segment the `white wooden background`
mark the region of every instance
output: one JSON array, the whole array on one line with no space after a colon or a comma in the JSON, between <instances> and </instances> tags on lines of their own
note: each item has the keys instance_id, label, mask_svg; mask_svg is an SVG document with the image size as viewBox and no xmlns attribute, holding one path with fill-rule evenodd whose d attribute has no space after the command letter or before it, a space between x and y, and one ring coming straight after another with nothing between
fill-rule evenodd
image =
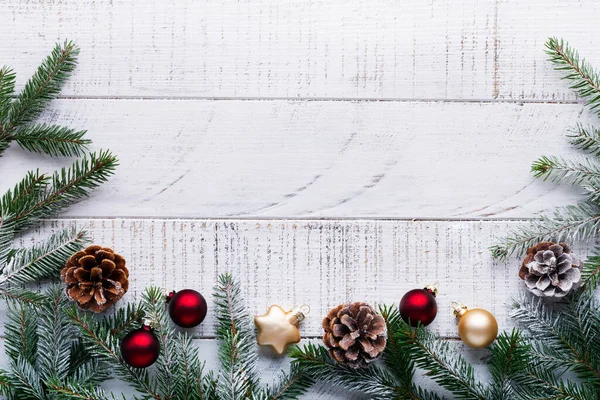
<instances>
[{"instance_id":1,"label":"white wooden background","mask_svg":"<svg viewBox=\"0 0 600 400\"><path fill-rule=\"evenodd\" d=\"M456 1L390 0L194 0L3 0L0 5L0 63L14 66L21 86L56 42L71 38L81 46L80 67L42 119L88 130L95 149L109 148L119 155L121 165L114 179L58 219L45 222L26 242L42 238L55 229L74 223L89 227L96 243L114 247L127 258L133 284L127 298L134 301L146 285L157 284L169 289L195 288L208 295L219 272L230 271L241 280L250 312L261 313L272 303L290 306L308 302L313 310L301 328L306 339L320 337L320 319L330 307L350 300L396 303L407 290L440 280L439 315L430 328L451 341L458 337L448 302L455 300L494 311L503 330L511 327L505 302L520 289L517 258L496 265L486 248L523 219L578 198L576 190L533 180L528 170L532 160L543 154L570 153L564 135L571 125L595 121L546 62L543 45L548 36L562 36L599 66L600 54L593 42L600 2L567 0L460 0ZM0 193L15 183L30 168L52 171L73 160L50 159L13 148L0 161ZM213 313L196 333L209 365L216 368ZM306 398L345 399L350 394L318 386ZM287 366L287 361L262 352L261 363L273 373ZM463 350L469 359L479 363L487 352Z\"/></svg>"}]
</instances>

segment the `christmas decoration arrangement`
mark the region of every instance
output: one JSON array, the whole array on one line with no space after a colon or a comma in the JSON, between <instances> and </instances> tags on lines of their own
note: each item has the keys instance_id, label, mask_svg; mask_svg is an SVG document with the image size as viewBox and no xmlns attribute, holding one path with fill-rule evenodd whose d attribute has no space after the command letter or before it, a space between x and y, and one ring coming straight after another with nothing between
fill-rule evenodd
<instances>
[{"instance_id":1,"label":"christmas decoration arrangement","mask_svg":"<svg viewBox=\"0 0 600 400\"><path fill-rule=\"evenodd\" d=\"M219 358L221 362L220 371L205 371L199 348L195 346L192 335L175 329L171 322L163 292L160 288L152 287L146 289L140 303L121 308L115 315L106 315L101 319L95 318L93 314L72 306L65 313L83 340L85 349L97 359L108 364L118 378L130 384L138 393L140 399L286 399L295 398L304 392L312 383L311 379L300 371L299 366L292 366L289 373L281 375L275 385L261 387L257 367L257 356L253 326L241 298L240 286L229 274L219 275L218 284L214 289L215 310L217 319L215 335L219 343ZM52 391L59 393L71 393L69 398L106 399L112 396L98 387L90 390L80 382L65 382L54 385ZM66 354L61 356L68 359L70 355Z\"/></svg>"},{"instance_id":2,"label":"christmas decoration arrangement","mask_svg":"<svg viewBox=\"0 0 600 400\"><path fill-rule=\"evenodd\" d=\"M458 332L464 344L475 348L487 347L490 355L486 359L490 377L487 382L476 379L474 367L462 356L459 345L438 338L423 326L436 316L435 297L412 291L403 296L399 309L382 306L379 311L387 326L387 344L383 353L383 366L373 362L368 368L352 368L340 357L332 356L326 347L312 344L294 348L290 354L299 366L316 380L362 394L372 399L441 399L437 392L417 386L412 379L418 368L454 398L467 399L563 399L600 400L600 302L595 291L600 283L600 255L595 254L582 263L565 243L597 238L600 227L600 135L600 130L578 126L571 137L571 144L589 154L577 162L555 157L543 157L532 165L535 176L553 180L567 180L582 187L588 196L582 204L559 209L551 216L544 216L514 232L491 250L494 256L503 259L514 253L526 253L525 258L515 270L531 293L513 300L511 315L524 329L498 333L497 322L492 314L483 309L469 309L457 303L452 304L458 320ZM600 76L565 43L556 39L549 39L546 45L550 59L573 83L572 88L588 102L594 112L600 115Z\"/></svg>"},{"instance_id":3,"label":"christmas decoration arrangement","mask_svg":"<svg viewBox=\"0 0 600 400\"><path fill-rule=\"evenodd\" d=\"M300 342L299 326L308 311L299 308L288 311L274 304L265 314L254 318L257 335L241 298L240 285L228 274L220 275L213 294L220 369L206 372L201 353L188 329L203 323L209 306L203 295L191 288L165 294L159 287L146 288L138 303L123 304L130 277L124 256L105 246L88 246L85 232L71 228L52 235L47 242L27 249L13 248L13 239L40 218L52 216L107 180L118 162L108 151L84 155L89 144L82 131L35 123L36 118L57 92L76 64L77 48L70 42L57 46L18 95L14 95L14 73L6 67L0 70L0 156L13 141L26 150L57 156L81 156L71 167L50 175L31 172L0 200L0 295L8 301L8 321L5 326L5 347L10 363L0 374L0 393L10 399L103 399L126 398L123 394L107 392L107 380L117 378L129 384L136 392L135 398L160 400L175 399L288 399L300 397L315 380L364 394L371 399L442 399L436 390L420 387L412 378L422 371L452 397L464 399L600 399L600 304L594 292L600 282L600 254L581 262L566 243L595 236L598 227L600 175L600 131L578 127L572 143L590 154L583 162L570 162L546 156L534 164L536 175L552 179L567 178L586 189L589 198L581 205L558 210L554 216L541 218L530 227L523 227L491 250L496 257L527 251L516 272L530 294L514 300L511 316L525 329L499 333L495 317L487 310L452 303L461 342L455 343L438 337L426 328L437 316L436 285L406 292L398 306L374 306L358 301L332 308L322 319L322 344L314 342L288 349L293 361L289 373L282 374L272 386L261 386L257 364L257 343L284 355L289 345ZM600 78L568 45L552 38L546 43L553 62L574 82L573 87L600 114ZM474 368L462 354L463 345L484 349L490 378L477 380ZM26 285L60 277L63 282L40 293L29 290Z\"/></svg>"}]
</instances>

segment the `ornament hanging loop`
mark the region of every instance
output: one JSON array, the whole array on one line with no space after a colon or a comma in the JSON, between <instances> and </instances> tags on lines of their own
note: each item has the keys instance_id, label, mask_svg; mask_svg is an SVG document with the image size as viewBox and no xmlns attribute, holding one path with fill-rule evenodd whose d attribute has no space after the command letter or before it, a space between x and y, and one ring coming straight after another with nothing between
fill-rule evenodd
<instances>
[{"instance_id":1,"label":"ornament hanging loop","mask_svg":"<svg viewBox=\"0 0 600 400\"><path fill-rule=\"evenodd\" d=\"M432 293L434 297L437 297L438 293L438 288L441 282L437 281L433 284L427 285L424 289Z\"/></svg>"},{"instance_id":2,"label":"ornament hanging loop","mask_svg":"<svg viewBox=\"0 0 600 400\"><path fill-rule=\"evenodd\" d=\"M453 314L458 318L462 317L467 311L468 310L466 306L457 302L454 301L450 304L453 310Z\"/></svg>"},{"instance_id":3,"label":"ornament hanging loop","mask_svg":"<svg viewBox=\"0 0 600 400\"><path fill-rule=\"evenodd\" d=\"M287 320L293 325L297 326L306 318L306 314L310 313L311 307L306 304L304 304L299 307L296 307L286 313Z\"/></svg>"}]
</instances>

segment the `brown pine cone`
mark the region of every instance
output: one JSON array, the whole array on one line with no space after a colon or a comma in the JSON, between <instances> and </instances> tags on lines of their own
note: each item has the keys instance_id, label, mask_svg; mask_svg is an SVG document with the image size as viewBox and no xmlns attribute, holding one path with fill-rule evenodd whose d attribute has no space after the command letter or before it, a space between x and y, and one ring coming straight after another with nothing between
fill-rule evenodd
<instances>
[{"instance_id":1,"label":"brown pine cone","mask_svg":"<svg viewBox=\"0 0 600 400\"><path fill-rule=\"evenodd\" d=\"M579 287L581 283L581 271L583 264L571 251L569 247L566 243L542 242L528 249L526 258L522 263L519 273L519 277L524 280L529 291L538 296L543 297L561 298Z\"/></svg>"},{"instance_id":2,"label":"brown pine cone","mask_svg":"<svg viewBox=\"0 0 600 400\"><path fill-rule=\"evenodd\" d=\"M66 290L68 297L76 301L80 308L93 311L97 313L102 312L121 299L128 289L128 280L129 272L125 265L125 259L109 248L93 245L72 255L61 272L61 278L67 285Z\"/></svg>"},{"instance_id":3,"label":"brown pine cone","mask_svg":"<svg viewBox=\"0 0 600 400\"><path fill-rule=\"evenodd\" d=\"M332 309L323 320L322 325L325 331L323 341L333 359L342 364L354 369L368 367L371 362L380 357L386 345L386 338L387 334L385 320L370 306L362 302L356 302L348 305L340 305Z\"/></svg>"}]
</instances>

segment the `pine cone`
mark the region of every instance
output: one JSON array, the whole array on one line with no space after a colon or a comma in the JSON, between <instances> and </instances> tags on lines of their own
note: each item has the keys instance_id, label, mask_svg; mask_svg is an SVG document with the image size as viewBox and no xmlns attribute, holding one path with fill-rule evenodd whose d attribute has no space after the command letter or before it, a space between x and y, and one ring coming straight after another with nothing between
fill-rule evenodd
<instances>
[{"instance_id":1,"label":"pine cone","mask_svg":"<svg viewBox=\"0 0 600 400\"><path fill-rule=\"evenodd\" d=\"M521 266L519 273L519 277L524 280L529 290L536 295L542 297L549 297L560 298L565 296L572 290L578 288L581 283L581 271L583 264L571 251L569 247L566 243L543 242L535 246L528 249L526 257Z\"/></svg>"},{"instance_id":2,"label":"pine cone","mask_svg":"<svg viewBox=\"0 0 600 400\"><path fill-rule=\"evenodd\" d=\"M332 309L323 320L322 325L325 331L323 341L333 359L342 364L352 368L363 368L368 366L371 362L380 357L386 345L386 327L385 320L370 306L362 302L356 302L348 305L340 305Z\"/></svg>"},{"instance_id":3,"label":"pine cone","mask_svg":"<svg viewBox=\"0 0 600 400\"><path fill-rule=\"evenodd\" d=\"M61 272L61 277L67 286L66 290L68 297L76 301L80 308L90 310L97 313L102 312L121 299L128 289L128 280L129 272L125 265L125 259L109 248L93 245L72 255Z\"/></svg>"}]
</instances>

